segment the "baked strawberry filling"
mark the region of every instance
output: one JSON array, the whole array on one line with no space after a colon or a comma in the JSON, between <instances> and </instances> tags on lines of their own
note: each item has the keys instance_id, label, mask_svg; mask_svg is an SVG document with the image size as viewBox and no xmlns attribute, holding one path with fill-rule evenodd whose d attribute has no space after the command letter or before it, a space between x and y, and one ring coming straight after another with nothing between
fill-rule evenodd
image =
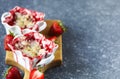
<instances>
[{"instance_id":1,"label":"baked strawberry filling","mask_svg":"<svg viewBox=\"0 0 120 79\"><path fill-rule=\"evenodd\" d=\"M31 28L35 23L36 25L36 22L44 20L44 15L45 17L44 13L40 12L32 11L33 10L28 10L28 9L17 6L16 7L9 11L10 15L6 17L5 18L4 22L8 23L11 27L12 26L16 24L17 25L21 27L22 28Z\"/></svg>"},{"instance_id":2,"label":"baked strawberry filling","mask_svg":"<svg viewBox=\"0 0 120 79\"><path fill-rule=\"evenodd\" d=\"M37 57L41 55L45 57L46 57L50 54L52 53L54 48L57 47L57 43L56 45L54 42L47 39L41 34L40 34L36 32L29 32L31 33L27 33L22 36L15 37L12 42L11 46L13 47L12 50L20 50L23 54L23 55L27 56L31 58L33 58Z\"/></svg>"}]
</instances>

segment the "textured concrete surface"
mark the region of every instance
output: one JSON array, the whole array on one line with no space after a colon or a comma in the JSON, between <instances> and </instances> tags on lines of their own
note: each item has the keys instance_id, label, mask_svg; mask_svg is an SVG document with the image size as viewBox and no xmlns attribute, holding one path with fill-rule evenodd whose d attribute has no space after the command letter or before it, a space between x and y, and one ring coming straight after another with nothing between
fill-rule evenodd
<instances>
[{"instance_id":1,"label":"textured concrete surface","mask_svg":"<svg viewBox=\"0 0 120 79\"><path fill-rule=\"evenodd\" d=\"M67 27L67 32L64 33L63 38L63 60L64 58L63 64L61 67L57 67L47 71L45 74L46 78L44 79L120 79L120 0L13 0L0 0L0 15L4 12L5 12L17 5L20 6L35 10L44 12L46 15L45 19L59 19L63 21L64 25L68 26ZM5 30L2 24L0 22L0 77L1 79L3 73L7 67L4 62L5 52L3 48L3 39L5 34Z\"/></svg>"}]
</instances>

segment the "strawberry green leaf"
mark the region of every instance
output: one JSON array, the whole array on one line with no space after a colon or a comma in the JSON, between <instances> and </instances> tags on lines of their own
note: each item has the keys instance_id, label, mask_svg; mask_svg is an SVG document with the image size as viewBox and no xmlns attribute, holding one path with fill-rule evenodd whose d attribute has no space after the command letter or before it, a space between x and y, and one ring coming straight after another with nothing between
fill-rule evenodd
<instances>
[{"instance_id":1,"label":"strawberry green leaf","mask_svg":"<svg viewBox=\"0 0 120 79\"><path fill-rule=\"evenodd\" d=\"M4 76L5 78L11 68L13 67L11 66L5 71Z\"/></svg>"},{"instance_id":2,"label":"strawberry green leaf","mask_svg":"<svg viewBox=\"0 0 120 79\"><path fill-rule=\"evenodd\" d=\"M14 33L9 30L10 35L14 36Z\"/></svg>"},{"instance_id":3,"label":"strawberry green leaf","mask_svg":"<svg viewBox=\"0 0 120 79\"><path fill-rule=\"evenodd\" d=\"M58 20L58 21L59 24L65 33L66 29L62 22L63 21Z\"/></svg>"}]
</instances>

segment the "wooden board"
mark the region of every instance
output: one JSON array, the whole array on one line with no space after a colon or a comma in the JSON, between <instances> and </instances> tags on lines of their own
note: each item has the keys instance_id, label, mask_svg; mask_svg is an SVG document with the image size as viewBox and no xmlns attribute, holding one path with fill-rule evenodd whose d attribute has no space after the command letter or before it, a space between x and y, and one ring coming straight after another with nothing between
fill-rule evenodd
<instances>
[{"instance_id":1,"label":"wooden board","mask_svg":"<svg viewBox=\"0 0 120 79\"><path fill-rule=\"evenodd\" d=\"M62 36L59 36L56 41L56 42L59 46L55 53L55 59L49 64L44 67L40 68L41 72L45 72L46 70L56 66L60 66L62 63ZM6 56L5 60L6 64L18 67L20 69L24 72L24 78L22 79L29 79L29 74L30 72L22 66L15 61L13 56L13 52L9 51L6 51ZM47 27L44 31L40 32L43 33L46 37L50 37L48 35L48 30L49 32L50 27L54 21L61 21L59 20L46 20L47 26Z\"/></svg>"}]
</instances>

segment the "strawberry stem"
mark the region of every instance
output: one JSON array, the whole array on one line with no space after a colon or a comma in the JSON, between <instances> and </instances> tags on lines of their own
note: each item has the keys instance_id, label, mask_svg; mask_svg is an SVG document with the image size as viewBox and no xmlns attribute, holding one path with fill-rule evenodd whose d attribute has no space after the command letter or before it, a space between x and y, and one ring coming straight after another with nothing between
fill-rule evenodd
<instances>
[{"instance_id":1,"label":"strawberry stem","mask_svg":"<svg viewBox=\"0 0 120 79\"><path fill-rule=\"evenodd\" d=\"M11 68L13 67L11 66L5 71L4 76L5 78Z\"/></svg>"},{"instance_id":2,"label":"strawberry stem","mask_svg":"<svg viewBox=\"0 0 120 79\"><path fill-rule=\"evenodd\" d=\"M66 29L62 22L63 21L58 20L58 21L59 24L65 33Z\"/></svg>"},{"instance_id":3,"label":"strawberry stem","mask_svg":"<svg viewBox=\"0 0 120 79\"><path fill-rule=\"evenodd\" d=\"M10 35L14 36L14 33L9 30Z\"/></svg>"}]
</instances>

